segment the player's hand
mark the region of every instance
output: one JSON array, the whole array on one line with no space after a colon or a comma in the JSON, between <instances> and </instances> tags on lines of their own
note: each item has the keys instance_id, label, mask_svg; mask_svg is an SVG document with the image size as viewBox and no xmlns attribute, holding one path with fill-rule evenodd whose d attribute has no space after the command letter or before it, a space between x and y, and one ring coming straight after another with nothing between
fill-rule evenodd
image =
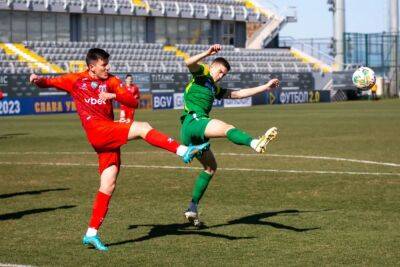
<instances>
[{"instance_id":1,"label":"player's hand","mask_svg":"<svg viewBox=\"0 0 400 267\"><path fill-rule=\"evenodd\" d=\"M280 83L281 82L277 79L272 79L266 84L268 89L273 89L278 87Z\"/></svg>"},{"instance_id":2,"label":"player's hand","mask_svg":"<svg viewBox=\"0 0 400 267\"><path fill-rule=\"evenodd\" d=\"M112 93L104 92L100 92L99 95L99 99L104 100L102 101L110 100L116 98L116 94Z\"/></svg>"},{"instance_id":3,"label":"player's hand","mask_svg":"<svg viewBox=\"0 0 400 267\"><path fill-rule=\"evenodd\" d=\"M215 54L219 52L219 50L220 52L222 48L220 44L215 44L211 46L207 51L207 55L210 56Z\"/></svg>"},{"instance_id":4,"label":"player's hand","mask_svg":"<svg viewBox=\"0 0 400 267\"><path fill-rule=\"evenodd\" d=\"M31 83L35 84L40 78L41 77L35 74L31 74L29 79L30 83Z\"/></svg>"}]
</instances>

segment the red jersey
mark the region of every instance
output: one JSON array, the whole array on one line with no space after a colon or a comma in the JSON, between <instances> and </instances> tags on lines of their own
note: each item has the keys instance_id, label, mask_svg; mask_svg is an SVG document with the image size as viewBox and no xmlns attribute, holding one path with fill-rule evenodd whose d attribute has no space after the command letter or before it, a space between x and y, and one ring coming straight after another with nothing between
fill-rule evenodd
<instances>
[{"instance_id":1,"label":"red jersey","mask_svg":"<svg viewBox=\"0 0 400 267\"><path fill-rule=\"evenodd\" d=\"M99 92L107 92L116 94L115 100L131 108L137 108L138 102L134 96L125 89L118 77L111 75L106 79L104 80L92 78L86 70L85 72L68 74L52 78L42 78L37 81L36 85L43 88L52 87L68 92L71 95L75 102L78 114L85 129L88 127L91 121L102 120L113 121L114 119L112 100L102 101L99 97Z\"/></svg>"},{"instance_id":2,"label":"red jersey","mask_svg":"<svg viewBox=\"0 0 400 267\"><path fill-rule=\"evenodd\" d=\"M140 94L138 86L136 84L126 85L125 83L124 87L125 87L127 91L131 93L135 99L139 100L140 96ZM122 104L121 105L121 109L133 109L130 107L126 106Z\"/></svg>"}]
</instances>

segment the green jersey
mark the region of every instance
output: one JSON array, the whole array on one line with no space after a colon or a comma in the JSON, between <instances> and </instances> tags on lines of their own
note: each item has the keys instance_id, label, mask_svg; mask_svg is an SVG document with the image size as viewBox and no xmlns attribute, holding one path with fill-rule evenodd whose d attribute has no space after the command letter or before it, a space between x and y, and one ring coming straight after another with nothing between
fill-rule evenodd
<instances>
[{"instance_id":1,"label":"green jersey","mask_svg":"<svg viewBox=\"0 0 400 267\"><path fill-rule=\"evenodd\" d=\"M192 79L186 87L184 94L184 107L183 116L194 113L199 117L204 116L208 117L208 115L212 108L215 99L221 99L227 90L220 88L214 81L210 73L209 67L205 64L201 64L200 69L196 72L192 74Z\"/></svg>"}]
</instances>

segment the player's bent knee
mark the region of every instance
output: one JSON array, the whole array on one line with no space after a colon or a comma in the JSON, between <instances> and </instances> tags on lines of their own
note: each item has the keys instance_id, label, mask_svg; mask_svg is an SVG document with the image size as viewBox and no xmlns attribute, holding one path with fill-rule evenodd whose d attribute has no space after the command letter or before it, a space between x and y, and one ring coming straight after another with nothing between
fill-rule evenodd
<instances>
[{"instance_id":1,"label":"player's bent knee","mask_svg":"<svg viewBox=\"0 0 400 267\"><path fill-rule=\"evenodd\" d=\"M116 181L114 180L112 181L107 181L103 182L102 180L99 190L100 191L106 194L111 195L115 189L116 185Z\"/></svg>"},{"instance_id":2,"label":"player's bent knee","mask_svg":"<svg viewBox=\"0 0 400 267\"><path fill-rule=\"evenodd\" d=\"M115 184L113 185L101 186L99 189L99 191L103 193L108 195L112 195L115 189Z\"/></svg>"},{"instance_id":3,"label":"player's bent knee","mask_svg":"<svg viewBox=\"0 0 400 267\"><path fill-rule=\"evenodd\" d=\"M129 140L139 138L139 137L144 139L147 134L152 128L152 127L149 123L145 122L140 122L134 121L131 126L130 131L129 129L129 134L128 138Z\"/></svg>"},{"instance_id":4,"label":"player's bent knee","mask_svg":"<svg viewBox=\"0 0 400 267\"><path fill-rule=\"evenodd\" d=\"M216 173L217 169L217 164L212 164L214 165L207 166L205 169L205 171L209 174L214 175Z\"/></svg>"},{"instance_id":5,"label":"player's bent knee","mask_svg":"<svg viewBox=\"0 0 400 267\"><path fill-rule=\"evenodd\" d=\"M153 129L151 125L147 122L143 122L143 129L147 132L151 130L152 129Z\"/></svg>"},{"instance_id":6,"label":"player's bent knee","mask_svg":"<svg viewBox=\"0 0 400 267\"><path fill-rule=\"evenodd\" d=\"M213 176L214 174L215 176L216 170L216 169L205 169L205 172Z\"/></svg>"},{"instance_id":7,"label":"player's bent knee","mask_svg":"<svg viewBox=\"0 0 400 267\"><path fill-rule=\"evenodd\" d=\"M141 135L140 133L141 138L145 138L148 133L153 129L151 125L147 122L142 122L141 125Z\"/></svg>"},{"instance_id":8,"label":"player's bent knee","mask_svg":"<svg viewBox=\"0 0 400 267\"><path fill-rule=\"evenodd\" d=\"M225 134L230 130L235 128L235 126L228 124L225 126Z\"/></svg>"},{"instance_id":9,"label":"player's bent knee","mask_svg":"<svg viewBox=\"0 0 400 267\"><path fill-rule=\"evenodd\" d=\"M100 186L99 192L100 191L109 195L111 195L115 189L116 185L116 178L112 178L108 179L102 179Z\"/></svg>"},{"instance_id":10,"label":"player's bent knee","mask_svg":"<svg viewBox=\"0 0 400 267\"><path fill-rule=\"evenodd\" d=\"M116 182L118 173L118 169L117 166L113 165L111 165L102 172L100 179L100 186L99 191L100 191L106 194L111 195L113 192L116 186Z\"/></svg>"}]
</instances>

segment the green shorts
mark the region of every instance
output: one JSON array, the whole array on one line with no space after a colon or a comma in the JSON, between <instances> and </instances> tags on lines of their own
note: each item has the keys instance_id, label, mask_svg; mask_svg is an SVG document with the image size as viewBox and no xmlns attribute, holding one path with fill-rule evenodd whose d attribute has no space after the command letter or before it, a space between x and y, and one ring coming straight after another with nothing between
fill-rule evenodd
<instances>
[{"instance_id":1,"label":"green shorts","mask_svg":"<svg viewBox=\"0 0 400 267\"><path fill-rule=\"evenodd\" d=\"M205 137L205 131L207 124L212 120L206 116L196 116L196 114L189 114L181 117L182 124L180 133L181 141L185 146L192 145L198 145L207 142L209 139Z\"/></svg>"}]
</instances>

